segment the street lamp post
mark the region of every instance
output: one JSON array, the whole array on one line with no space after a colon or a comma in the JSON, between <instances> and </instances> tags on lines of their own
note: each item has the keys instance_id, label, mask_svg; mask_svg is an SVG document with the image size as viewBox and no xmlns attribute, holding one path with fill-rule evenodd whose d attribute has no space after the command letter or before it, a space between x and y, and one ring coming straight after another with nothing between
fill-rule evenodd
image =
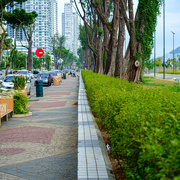
<instances>
[{"instance_id":1,"label":"street lamp post","mask_svg":"<svg viewBox=\"0 0 180 180\"><path fill-rule=\"evenodd\" d=\"M156 75L156 30L154 33L154 78Z\"/></svg>"},{"instance_id":2,"label":"street lamp post","mask_svg":"<svg viewBox=\"0 0 180 180\"><path fill-rule=\"evenodd\" d=\"M173 34L173 75L174 73L175 68L174 55L174 34L176 34L172 31L171 31Z\"/></svg>"},{"instance_id":3,"label":"street lamp post","mask_svg":"<svg viewBox=\"0 0 180 180\"><path fill-rule=\"evenodd\" d=\"M163 79L165 79L165 0L163 0Z\"/></svg>"}]
</instances>

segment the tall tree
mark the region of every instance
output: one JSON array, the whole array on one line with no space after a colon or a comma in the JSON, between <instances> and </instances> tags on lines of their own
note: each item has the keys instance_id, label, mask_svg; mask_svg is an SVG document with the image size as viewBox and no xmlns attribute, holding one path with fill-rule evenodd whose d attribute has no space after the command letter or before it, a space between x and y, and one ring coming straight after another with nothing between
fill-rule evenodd
<instances>
[{"instance_id":1,"label":"tall tree","mask_svg":"<svg viewBox=\"0 0 180 180\"><path fill-rule=\"evenodd\" d=\"M32 13L28 14L30 16L27 19L28 22L23 24L22 26L26 39L28 43L28 47L25 47L28 49L28 53L27 68L30 72L31 71L32 59L32 46L33 42L32 37L35 27L34 22L35 22L35 18L39 15L34 11Z\"/></svg>"},{"instance_id":2,"label":"tall tree","mask_svg":"<svg viewBox=\"0 0 180 180\"><path fill-rule=\"evenodd\" d=\"M61 36L57 33L52 37L51 38L53 50L54 59L55 63L55 68L58 69L58 59L60 59L62 55L62 50L63 44L65 41L65 36Z\"/></svg>"},{"instance_id":3,"label":"tall tree","mask_svg":"<svg viewBox=\"0 0 180 180\"><path fill-rule=\"evenodd\" d=\"M6 54L5 65L4 63L5 67L7 62L8 64L7 60L8 62L7 56L8 58L8 50L10 50L11 49L13 45L12 44L13 40L8 36L8 33L5 33L5 37L3 45L3 50L6 50Z\"/></svg>"},{"instance_id":4,"label":"tall tree","mask_svg":"<svg viewBox=\"0 0 180 180\"><path fill-rule=\"evenodd\" d=\"M2 61L3 45L3 44L5 36L6 31L5 31L3 22L4 20L4 13L6 12L5 10L6 6L8 6L12 7L17 4L23 4L21 3L28 1L26 0L0 0L0 33L1 31L0 38L0 65Z\"/></svg>"},{"instance_id":5,"label":"tall tree","mask_svg":"<svg viewBox=\"0 0 180 180\"><path fill-rule=\"evenodd\" d=\"M16 47L16 39L20 28L22 27L24 31L29 45L28 50L28 67L27 65L28 70L32 70L31 69L32 56L31 58L32 50L32 24L34 24L35 20L36 16L37 18L37 14L34 10L32 13L28 13L23 9L16 9L12 11L14 12L5 12L4 14L4 18L10 25L11 23L12 28L16 30L16 33L14 41L14 47L11 52L11 59ZM29 31L27 30L29 27Z\"/></svg>"},{"instance_id":6,"label":"tall tree","mask_svg":"<svg viewBox=\"0 0 180 180\"><path fill-rule=\"evenodd\" d=\"M100 62L103 62L103 71L105 74L114 75L122 78L126 77L127 81L133 81L138 82L140 78L142 71L144 67L144 61L150 58L151 50L153 46L153 35L157 21L157 16L159 13L159 9L161 4L161 0L139 0L137 9L134 19L133 4L133 0L79 0L84 13L82 16L78 8L76 0L74 0L77 10L84 22L89 47L92 51L94 56L94 60L93 62L95 67L93 71L95 72L102 73L101 71L98 71L100 66ZM130 41L127 46L125 55L123 58L124 34L125 28L124 24L125 24L130 37ZM90 20L93 20L93 26L90 26ZM128 63L128 68L125 74L125 68ZM92 36L89 32L88 27L92 33L93 31ZM103 46L98 46L103 42ZM101 57L103 57L103 61L101 61ZM118 28L119 32L117 33Z\"/></svg>"}]
</instances>

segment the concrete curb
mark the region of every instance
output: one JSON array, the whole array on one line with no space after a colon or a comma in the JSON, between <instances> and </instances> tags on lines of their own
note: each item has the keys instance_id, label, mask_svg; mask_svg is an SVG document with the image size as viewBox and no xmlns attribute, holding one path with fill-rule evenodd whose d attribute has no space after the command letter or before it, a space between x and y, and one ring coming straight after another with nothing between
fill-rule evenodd
<instances>
[{"instance_id":1,"label":"concrete curb","mask_svg":"<svg viewBox=\"0 0 180 180\"><path fill-rule=\"evenodd\" d=\"M15 114L12 116L13 118L26 117L32 116L32 112L30 112L26 114Z\"/></svg>"}]
</instances>

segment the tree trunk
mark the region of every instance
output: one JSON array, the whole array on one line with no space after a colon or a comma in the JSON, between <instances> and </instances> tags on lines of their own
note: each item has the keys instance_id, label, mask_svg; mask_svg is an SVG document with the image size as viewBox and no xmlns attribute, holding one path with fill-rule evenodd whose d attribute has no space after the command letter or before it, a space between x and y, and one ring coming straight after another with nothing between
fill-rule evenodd
<instances>
[{"instance_id":1,"label":"tree trunk","mask_svg":"<svg viewBox=\"0 0 180 180\"><path fill-rule=\"evenodd\" d=\"M103 74L103 52L104 50L103 45L103 41L102 43L103 38L102 34L100 34L98 40L98 48L97 46L98 50L98 58L99 64L98 62L99 66L98 67L98 71L97 71L99 74ZM100 21L99 28L103 29L102 23Z\"/></svg>"},{"instance_id":2,"label":"tree trunk","mask_svg":"<svg viewBox=\"0 0 180 180\"><path fill-rule=\"evenodd\" d=\"M1 25L0 27L2 30L3 31L1 35L0 44L0 66L2 62L3 46L3 45L5 37L5 31L3 26Z\"/></svg>"},{"instance_id":3,"label":"tree trunk","mask_svg":"<svg viewBox=\"0 0 180 180\"><path fill-rule=\"evenodd\" d=\"M130 57L129 64L127 70L126 75L125 75L127 80L130 81L134 81L135 79L137 67L135 65L135 54L136 56L135 51L135 29L134 24L133 9L133 4L132 0L128 0L129 16L130 33Z\"/></svg>"},{"instance_id":4,"label":"tree trunk","mask_svg":"<svg viewBox=\"0 0 180 180\"><path fill-rule=\"evenodd\" d=\"M32 40L31 40L27 43L29 44L28 55L27 68L27 70L31 71L32 65Z\"/></svg>"},{"instance_id":5,"label":"tree trunk","mask_svg":"<svg viewBox=\"0 0 180 180\"><path fill-rule=\"evenodd\" d=\"M121 12L120 11L120 16L119 29L118 42L117 55L116 64L115 73L115 77L118 77L123 78L124 74L125 67L124 65L123 50L124 44L125 26L125 22Z\"/></svg>"},{"instance_id":6,"label":"tree trunk","mask_svg":"<svg viewBox=\"0 0 180 180\"><path fill-rule=\"evenodd\" d=\"M108 47L110 48L108 48L107 63L106 62L105 72L103 73L114 76L115 68L115 59L117 47L117 32L119 24L119 0L115 0L114 3L114 10L112 24L112 32L110 32L110 38Z\"/></svg>"}]
</instances>

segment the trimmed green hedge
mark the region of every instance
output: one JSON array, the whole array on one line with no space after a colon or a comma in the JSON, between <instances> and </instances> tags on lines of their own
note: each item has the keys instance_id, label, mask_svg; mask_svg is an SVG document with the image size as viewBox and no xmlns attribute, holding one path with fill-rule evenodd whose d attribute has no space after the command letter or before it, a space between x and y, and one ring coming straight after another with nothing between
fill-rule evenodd
<instances>
[{"instance_id":1,"label":"trimmed green hedge","mask_svg":"<svg viewBox=\"0 0 180 180\"><path fill-rule=\"evenodd\" d=\"M92 111L106 131L111 135L111 149L115 158L119 159L120 157L124 159L123 162L126 168L126 175L128 180L132 179L137 180L145 179L150 180L155 180L159 179L164 180L171 179L176 180L180 180L180 94L177 92L173 92L165 88L163 89L144 89L138 85L116 78L111 77L104 75L92 73L91 71L81 71L88 98Z\"/></svg>"},{"instance_id":2,"label":"trimmed green hedge","mask_svg":"<svg viewBox=\"0 0 180 180\"><path fill-rule=\"evenodd\" d=\"M28 100L27 96L24 96L26 95L20 93L16 93L15 95L14 93L13 99L14 105L14 109L13 107L14 114L25 114L29 112L28 108L27 110Z\"/></svg>"}]
</instances>

